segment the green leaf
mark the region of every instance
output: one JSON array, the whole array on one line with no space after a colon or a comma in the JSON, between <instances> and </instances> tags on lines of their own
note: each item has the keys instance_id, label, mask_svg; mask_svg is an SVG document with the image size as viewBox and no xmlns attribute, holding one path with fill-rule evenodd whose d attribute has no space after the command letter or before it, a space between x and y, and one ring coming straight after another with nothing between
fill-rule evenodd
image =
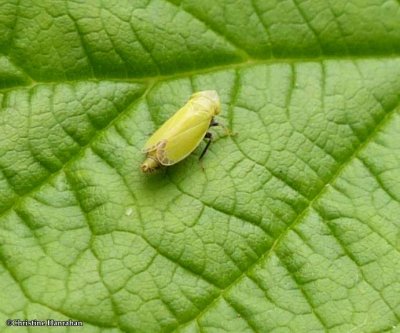
<instances>
[{"instance_id":1,"label":"green leaf","mask_svg":"<svg viewBox=\"0 0 400 333\"><path fill-rule=\"evenodd\" d=\"M0 0L0 332L8 332L198 332L400 332L400 2L395 0L250 0L36 1ZM197 160L202 147L185 160L150 177L139 172L144 157L140 150L150 134L184 104L195 90L217 89L222 101L221 120L238 135L229 138L216 128L216 139L203 161L204 172ZM40 327L6 327L6 319L37 320L82 320L83 328Z\"/></svg>"}]
</instances>

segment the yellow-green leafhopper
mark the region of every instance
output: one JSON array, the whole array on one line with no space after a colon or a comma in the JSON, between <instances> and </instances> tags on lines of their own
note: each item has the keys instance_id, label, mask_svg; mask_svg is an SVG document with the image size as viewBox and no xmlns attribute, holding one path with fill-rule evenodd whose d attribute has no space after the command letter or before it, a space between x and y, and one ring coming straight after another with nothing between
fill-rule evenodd
<instances>
[{"instance_id":1,"label":"yellow-green leafhopper","mask_svg":"<svg viewBox=\"0 0 400 333\"><path fill-rule=\"evenodd\" d=\"M190 97L189 101L159 128L149 139L143 148L143 152L147 154L145 160L141 166L141 170L145 173L149 173L163 166L169 166L177 163L192 153L204 138L208 138L209 140L204 150L200 156L201 159L211 142L211 133L207 132L210 126L214 126L218 125L213 118L215 115L219 114L221 109L219 96L216 91L212 90L196 92Z\"/></svg>"}]
</instances>

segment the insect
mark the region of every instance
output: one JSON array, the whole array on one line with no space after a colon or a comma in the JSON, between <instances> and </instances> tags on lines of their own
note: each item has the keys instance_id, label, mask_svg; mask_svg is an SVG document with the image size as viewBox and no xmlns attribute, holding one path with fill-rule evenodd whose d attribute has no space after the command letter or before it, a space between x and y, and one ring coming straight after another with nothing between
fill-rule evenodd
<instances>
[{"instance_id":1,"label":"insect","mask_svg":"<svg viewBox=\"0 0 400 333\"><path fill-rule=\"evenodd\" d=\"M214 116L220 113L221 109L219 96L215 90L207 90L195 93L191 96L188 102L169 119L149 138L142 151L146 154L146 158L141 166L141 170L145 173L149 173L163 166L169 166L177 163L185 158L194 151L204 138L208 139L206 146L200 156L200 160L203 157L211 142L212 134L208 131L209 127L220 125L214 121Z\"/></svg>"}]
</instances>

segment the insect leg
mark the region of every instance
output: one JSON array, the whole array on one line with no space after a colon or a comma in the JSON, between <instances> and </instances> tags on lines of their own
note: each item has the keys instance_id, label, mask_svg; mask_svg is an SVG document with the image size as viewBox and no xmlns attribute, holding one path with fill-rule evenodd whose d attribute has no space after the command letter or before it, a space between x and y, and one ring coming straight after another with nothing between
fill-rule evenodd
<instances>
[{"instance_id":1,"label":"insect leg","mask_svg":"<svg viewBox=\"0 0 400 333\"><path fill-rule=\"evenodd\" d=\"M220 126L225 130L225 134L228 136L233 136L237 134L235 133L234 133L227 128L224 124L220 123L213 119L212 120L209 126L209 127L216 126Z\"/></svg>"},{"instance_id":2,"label":"insect leg","mask_svg":"<svg viewBox=\"0 0 400 333\"><path fill-rule=\"evenodd\" d=\"M208 132L207 132L204 138L209 140L206 145L206 146L201 154L199 158L200 161L201 159L205 154L211 143L212 139L212 133ZM212 126L211 124L210 126Z\"/></svg>"},{"instance_id":3,"label":"insect leg","mask_svg":"<svg viewBox=\"0 0 400 333\"><path fill-rule=\"evenodd\" d=\"M209 126L209 127L216 126L220 126L222 125L213 119L212 120Z\"/></svg>"}]
</instances>

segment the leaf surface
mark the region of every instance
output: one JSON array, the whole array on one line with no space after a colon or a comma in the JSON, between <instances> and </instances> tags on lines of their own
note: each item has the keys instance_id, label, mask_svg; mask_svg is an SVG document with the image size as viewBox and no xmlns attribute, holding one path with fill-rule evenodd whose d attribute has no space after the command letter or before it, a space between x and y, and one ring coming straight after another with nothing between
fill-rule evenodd
<instances>
[{"instance_id":1,"label":"leaf surface","mask_svg":"<svg viewBox=\"0 0 400 333\"><path fill-rule=\"evenodd\" d=\"M394 0L236 1L155 0L147 1L20 1L0 0L0 320L0 332L14 332L16 327L5 327L6 319L82 320L82 328L42 327L43 332L165 332L397 332L400 319L400 95L400 3ZM148 178L139 169L144 157L140 151L150 134L186 102L193 91L218 90L222 103L221 121L238 134L229 138L216 128L214 142L204 159L204 173L197 160L203 146L185 160ZM35 328L19 327L20 332L31 332Z\"/></svg>"}]
</instances>

